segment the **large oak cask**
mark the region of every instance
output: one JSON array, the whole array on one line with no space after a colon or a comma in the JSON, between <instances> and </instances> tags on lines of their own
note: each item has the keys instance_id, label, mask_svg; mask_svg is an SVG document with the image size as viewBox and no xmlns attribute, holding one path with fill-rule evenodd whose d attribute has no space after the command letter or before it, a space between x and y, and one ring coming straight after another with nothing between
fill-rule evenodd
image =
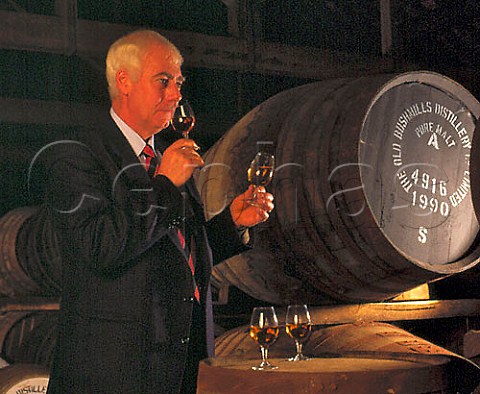
<instances>
[{"instance_id":1,"label":"large oak cask","mask_svg":"<svg viewBox=\"0 0 480 394\"><path fill-rule=\"evenodd\" d=\"M469 269L478 263L479 247L477 240L479 225L474 213L470 188L470 156L475 123L480 113L480 104L466 89L443 75L420 71L393 76L385 75L317 82L282 92L253 109L231 129L206 154L206 165L196 180L204 201L207 217L212 217L247 187L246 169L258 149L271 149L276 155L276 169L272 184L267 187L275 196L275 208L268 222L256 228L253 250L228 260L214 269L214 278L234 285L254 298L280 304L292 302L356 302L385 300L421 284L437 280Z\"/></svg>"}]
</instances>

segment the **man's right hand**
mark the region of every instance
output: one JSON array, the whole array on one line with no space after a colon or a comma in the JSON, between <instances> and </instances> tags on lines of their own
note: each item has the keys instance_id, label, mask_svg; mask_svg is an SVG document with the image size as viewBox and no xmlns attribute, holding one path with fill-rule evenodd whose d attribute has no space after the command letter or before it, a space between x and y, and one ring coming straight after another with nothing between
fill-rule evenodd
<instances>
[{"instance_id":1,"label":"man's right hand","mask_svg":"<svg viewBox=\"0 0 480 394\"><path fill-rule=\"evenodd\" d=\"M175 186L180 187L190 178L195 168L202 167L204 162L200 155L197 153L198 147L192 139L183 139L183 138L176 141L165 150L162 156L161 163L156 170L155 175L165 175Z\"/></svg>"}]
</instances>

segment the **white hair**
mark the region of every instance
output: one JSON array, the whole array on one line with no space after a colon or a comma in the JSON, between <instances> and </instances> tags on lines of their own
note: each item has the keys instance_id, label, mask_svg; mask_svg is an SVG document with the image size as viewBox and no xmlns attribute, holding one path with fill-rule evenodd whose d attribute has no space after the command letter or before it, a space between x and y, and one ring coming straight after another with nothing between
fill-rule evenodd
<instances>
[{"instance_id":1,"label":"white hair","mask_svg":"<svg viewBox=\"0 0 480 394\"><path fill-rule=\"evenodd\" d=\"M151 46L155 44L163 45L172 51L180 64L183 64L183 58L180 52L172 42L157 32L152 30L139 30L128 34L120 38L111 45L106 56L106 76L111 99L114 99L118 94L118 90L116 84L116 75L119 70L123 69L127 70L131 78L136 82L140 78L144 57L148 52Z\"/></svg>"}]
</instances>

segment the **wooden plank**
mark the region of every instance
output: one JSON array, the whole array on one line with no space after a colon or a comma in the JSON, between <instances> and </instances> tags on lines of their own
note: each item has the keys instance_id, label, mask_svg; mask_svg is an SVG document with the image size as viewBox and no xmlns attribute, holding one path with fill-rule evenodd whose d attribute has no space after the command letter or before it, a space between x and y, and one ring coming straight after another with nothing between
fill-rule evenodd
<instances>
[{"instance_id":1,"label":"wooden plank","mask_svg":"<svg viewBox=\"0 0 480 394\"><path fill-rule=\"evenodd\" d=\"M256 42L252 49L247 40L233 37L213 36L193 32L167 31L159 31L175 43L185 56L187 66L235 70L242 72L256 72L264 74L278 74L306 78L319 79L388 72L393 70L393 61L379 58L360 59L347 53L264 42ZM70 54L74 51L79 54L103 59L110 44L125 33L140 28L135 26L76 19L76 38L68 37L73 33L65 27L66 18L62 17L0 11L0 20L2 24L0 31L0 48ZM76 43L76 48L71 47Z\"/></svg>"},{"instance_id":2,"label":"wooden plank","mask_svg":"<svg viewBox=\"0 0 480 394\"><path fill-rule=\"evenodd\" d=\"M98 118L102 112L101 106L78 103L70 103L50 101L19 99L3 98L0 97L0 108L3 108L0 112L0 123L27 124L45 125L48 124L52 125L73 126L88 123Z\"/></svg>"},{"instance_id":3,"label":"wooden plank","mask_svg":"<svg viewBox=\"0 0 480 394\"><path fill-rule=\"evenodd\" d=\"M385 59L372 57L361 59L345 52L337 52L322 50L316 48L298 47L289 46L275 43L263 42L257 43L255 57L257 62L254 67L254 71L259 73L270 74L285 75L323 80L328 79L359 76L393 72L394 68L393 62L389 59Z\"/></svg>"},{"instance_id":4,"label":"wooden plank","mask_svg":"<svg viewBox=\"0 0 480 394\"><path fill-rule=\"evenodd\" d=\"M48 16L4 11L0 11L0 22L1 26L0 33L0 48L33 51L38 51L52 53L64 53L66 49L65 25L61 17L53 16Z\"/></svg>"},{"instance_id":5,"label":"wooden plank","mask_svg":"<svg viewBox=\"0 0 480 394\"><path fill-rule=\"evenodd\" d=\"M397 296L392 299L392 301L409 301L422 300L426 300L430 299L430 294L429 287L428 283L426 283L421 285L410 290L404 292Z\"/></svg>"},{"instance_id":6,"label":"wooden plank","mask_svg":"<svg viewBox=\"0 0 480 394\"><path fill-rule=\"evenodd\" d=\"M186 66L233 70L241 72L253 72L272 75L286 75L305 78L320 79L381 73L393 71L393 64L390 60L379 58L359 59L347 53L322 50L315 48L296 47L276 43L262 42L257 42L255 48L251 47L246 39L218 36L212 36L199 33L159 30L164 35L172 41L180 50L184 56ZM132 26L79 20L78 25L77 51L88 56L99 57L104 57L109 46L116 38L137 28Z\"/></svg>"},{"instance_id":7,"label":"wooden plank","mask_svg":"<svg viewBox=\"0 0 480 394\"><path fill-rule=\"evenodd\" d=\"M321 306L311 306L309 307L312 320L315 325L334 325L361 322L371 322L375 321L380 322L408 321L434 319L469 317L480 317L480 299L463 299L461 300L436 300L420 301L398 302L388 302L356 304ZM277 306L276 309L280 323L283 325L286 311L285 307ZM217 314L216 315L219 320L224 319L228 320L228 316ZM247 323L250 318L250 314L245 314L242 319ZM240 320L240 315L236 315L235 319Z\"/></svg>"},{"instance_id":8,"label":"wooden plank","mask_svg":"<svg viewBox=\"0 0 480 394\"><path fill-rule=\"evenodd\" d=\"M474 299L466 300L433 300L423 301L372 303L349 305L326 306L318 307L311 307L311 315L314 322L319 325L324 325L350 323L358 321L393 321L416 320L461 317L476 317L480 316L480 300Z\"/></svg>"},{"instance_id":9,"label":"wooden plank","mask_svg":"<svg viewBox=\"0 0 480 394\"><path fill-rule=\"evenodd\" d=\"M52 311L59 310L59 298L51 297L30 297L14 298L0 297L0 313L10 312L17 311L35 311L39 310L46 311Z\"/></svg>"},{"instance_id":10,"label":"wooden plank","mask_svg":"<svg viewBox=\"0 0 480 394\"><path fill-rule=\"evenodd\" d=\"M236 38L217 36L212 36L199 33L190 32L157 30L174 43L181 51L185 59L186 65L194 67L220 68L246 70L248 55L246 49L246 41ZM138 27L125 25L84 20L78 20L77 43L77 52L88 56L104 58L109 47L117 38L131 31L138 29Z\"/></svg>"}]
</instances>

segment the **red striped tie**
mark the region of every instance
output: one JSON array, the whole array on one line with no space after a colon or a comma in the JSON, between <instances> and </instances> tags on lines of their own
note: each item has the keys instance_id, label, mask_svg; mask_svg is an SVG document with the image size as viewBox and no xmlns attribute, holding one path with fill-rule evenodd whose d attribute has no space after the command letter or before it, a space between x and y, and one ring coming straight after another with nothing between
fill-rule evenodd
<instances>
[{"instance_id":1,"label":"red striped tie","mask_svg":"<svg viewBox=\"0 0 480 394\"><path fill-rule=\"evenodd\" d=\"M156 167L158 163L155 153L152 147L148 144L146 144L142 152L145 158L145 165L147 172L150 177L153 177ZM188 263L192 273L192 276L194 276L195 271L192 254L187 249L185 239L180 229L178 229L177 233L182 247L188 254ZM199 301L200 297L198 286L195 283L195 288L194 295L196 300Z\"/></svg>"},{"instance_id":2,"label":"red striped tie","mask_svg":"<svg viewBox=\"0 0 480 394\"><path fill-rule=\"evenodd\" d=\"M152 178L153 178L158 163L157 158L153 149L149 144L146 144L142 152L145 158L145 165L148 175Z\"/></svg>"},{"instance_id":3,"label":"red striped tie","mask_svg":"<svg viewBox=\"0 0 480 394\"><path fill-rule=\"evenodd\" d=\"M188 263L192 273L192 276L194 276L195 270L192 254L188 253L189 258L188 259ZM183 249L186 250L186 244L185 239L180 229L177 231L180 242ZM195 288L194 295L196 300L198 301L200 300L200 296L198 287L195 283Z\"/></svg>"}]
</instances>

